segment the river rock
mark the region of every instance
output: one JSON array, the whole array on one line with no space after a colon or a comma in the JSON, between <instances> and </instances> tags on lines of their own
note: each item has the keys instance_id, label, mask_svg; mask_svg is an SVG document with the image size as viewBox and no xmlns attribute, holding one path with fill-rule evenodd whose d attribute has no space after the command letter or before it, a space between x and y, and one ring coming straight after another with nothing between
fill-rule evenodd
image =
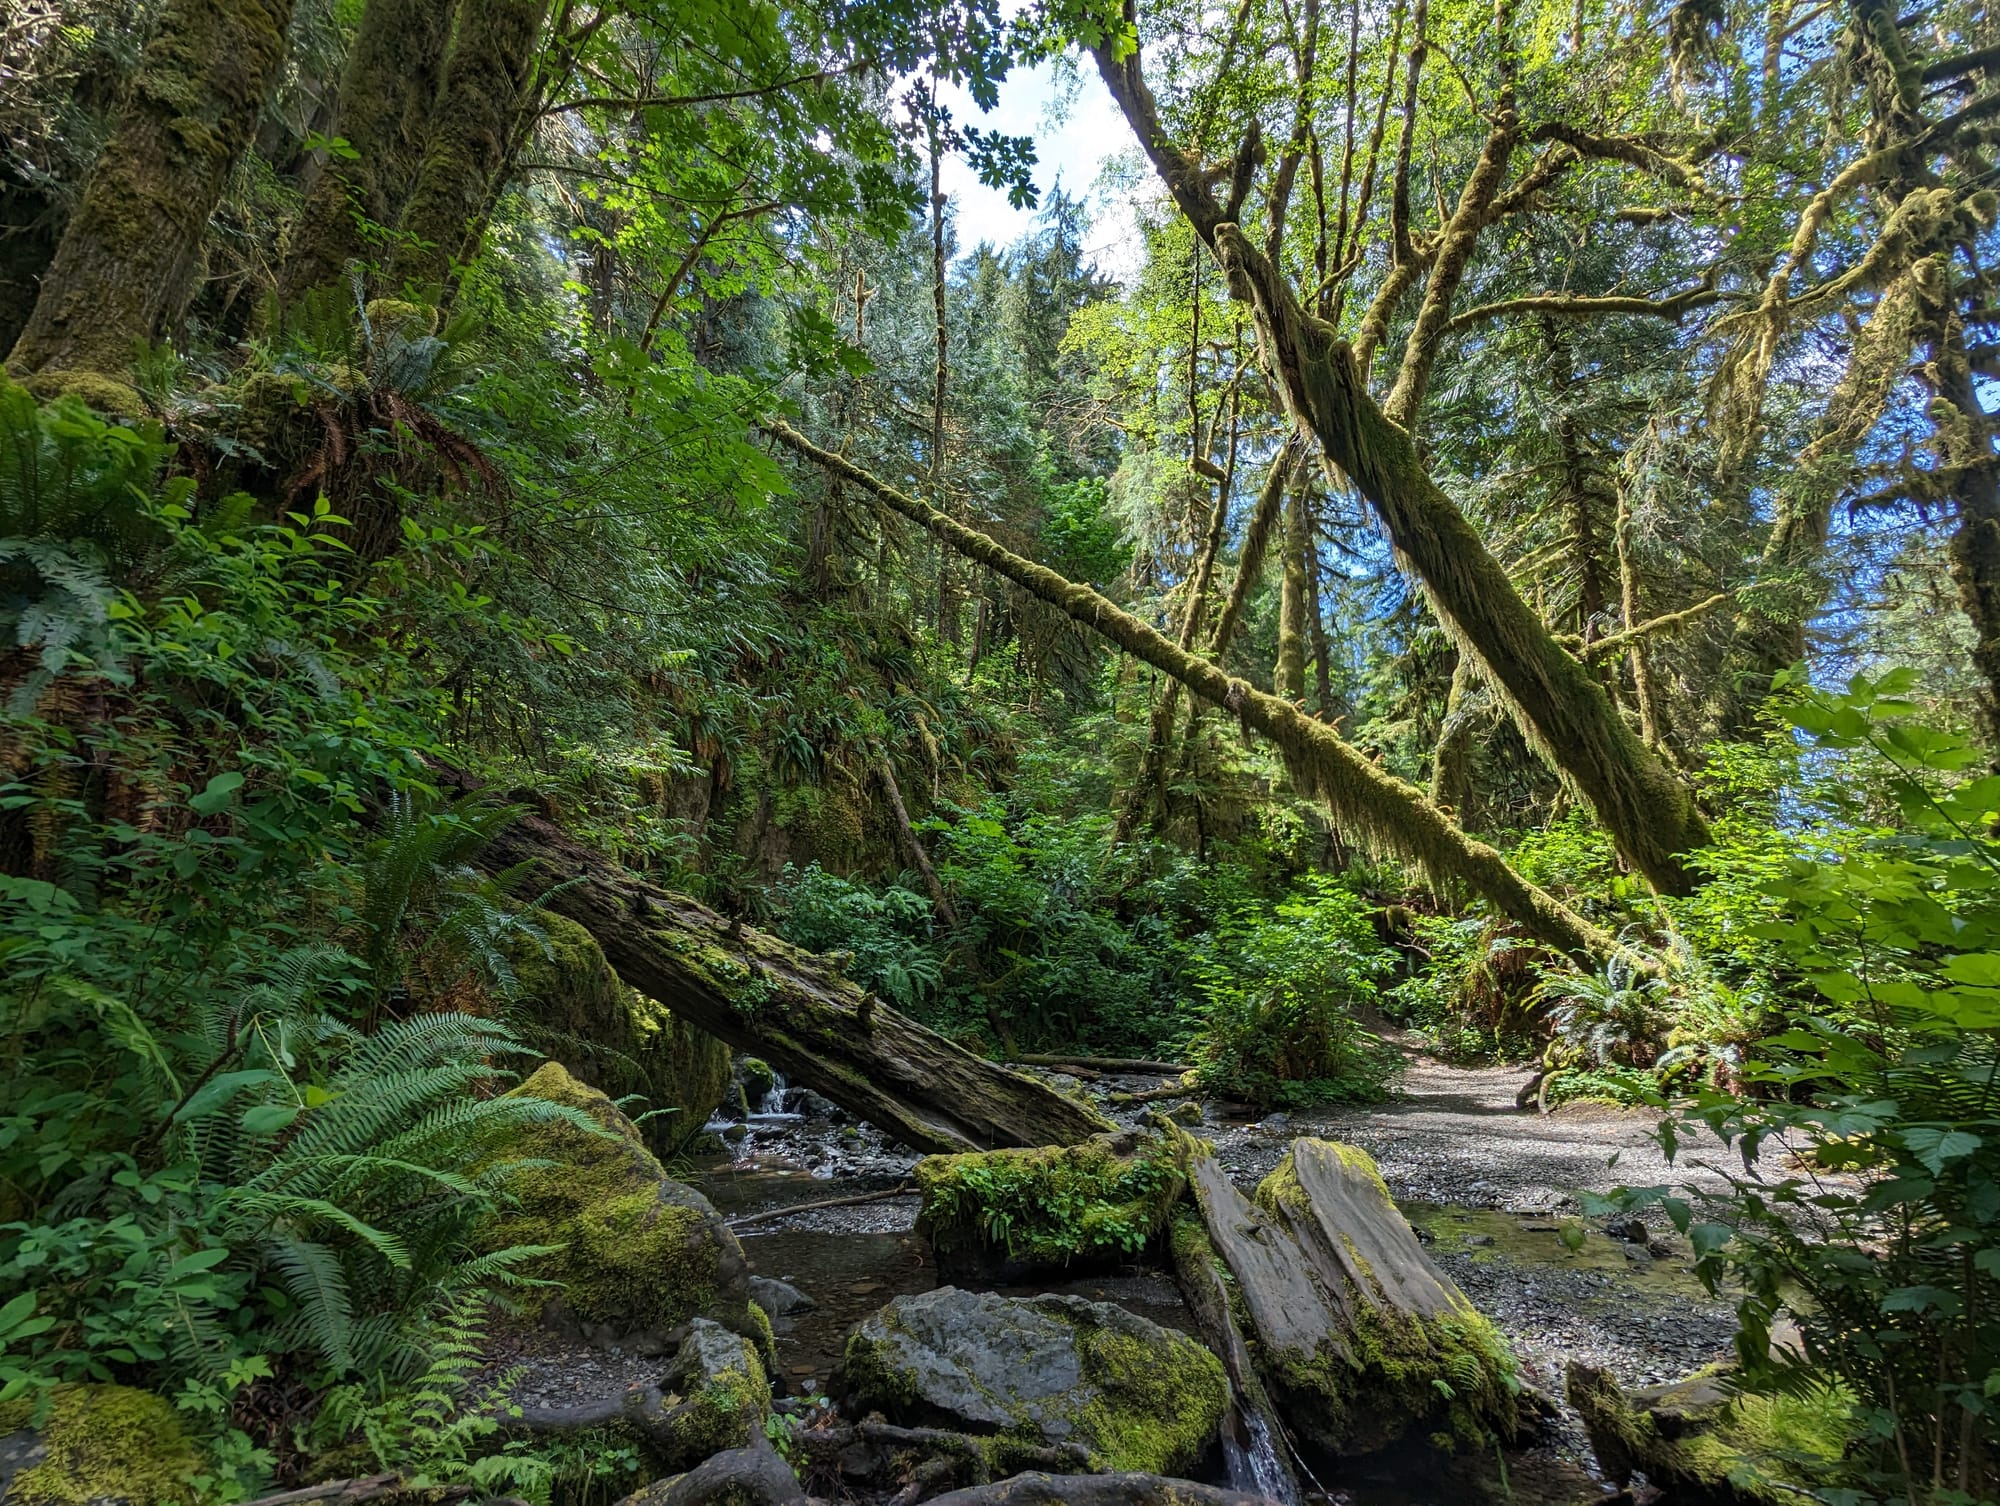
<instances>
[{"instance_id":1,"label":"river rock","mask_svg":"<svg viewBox=\"0 0 2000 1506\"><path fill-rule=\"evenodd\" d=\"M1116 1306L1057 1294L1022 1300L945 1287L899 1298L862 1322L851 1336L834 1385L858 1409L879 1409L896 1422L983 1434L1037 1432L1046 1444L1080 1443L1100 1469L1176 1474L1192 1469L1216 1433L1230 1396L1221 1362L1197 1343Z\"/></svg>"},{"instance_id":2,"label":"river rock","mask_svg":"<svg viewBox=\"0 0 2000 1506\"><path fill-rule=\"evenodd\" d=\"M562 1291L543 1311L546 1322L605 1347L665 1353L679 1326L700 1315L733 1330L768 1343L768 1319L749 1303L749 1271L738 1241L705 1196L668 1177L631 1122L605 1095L577 1081L557 1062L542 1067L514 1093L565 1107L602 1129L594 1134L573 1118L550 1118L521 1126L503 1158L530 1163L506 1183L513 1203L486 1232L489 1246L548 1245L561 1247L524 1267L530 1274L559 1283Z\"/></svg>"},{"instance_id":3,"label":"river rock","mask_svg":"<svg viewBox=\"0 0 2000 1506\"><path fill-rule=\"evenodd\" d=\"M764 1276L751 1276L749 1283L749 1298L773 1317L787 1316L812 1309L816 1304L810 1296L788 1282Z\"/></svg>"},{"instance_id":4,"label":"river rock","mask_svg":"<svg viewBox=\"0 0 2000 1506\"><path fill-rule=\"evenodd\" d=\"M48 1398L48 1410L37 1424L32 1396L0 1405L0 1503L10 1506L191 1506L197 1497L190 1481L203 1464L171 1403L147 1391L116 1385L63 1385Z\"/></svg>"},{"instance_id":5,"label":"river rock","mask_svg":"<svg viewBox=\"0 0 2000 1506\"><path fill-rule=\"evenodd\" d=\"M707 1319L697 1318L691 1322L661 1386L668 1399L662 1427L656 1429L663 1465L670 1470L687 1470L716 1453L746 1446L762 1438L772 1399L766 1372L753 1342Z\"/></svg>"}]
</instances>

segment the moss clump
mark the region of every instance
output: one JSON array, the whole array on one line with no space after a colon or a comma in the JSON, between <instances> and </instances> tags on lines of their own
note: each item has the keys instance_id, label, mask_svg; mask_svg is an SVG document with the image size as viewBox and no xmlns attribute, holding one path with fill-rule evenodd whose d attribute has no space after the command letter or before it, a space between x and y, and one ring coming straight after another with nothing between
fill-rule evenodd
<instances>
[{"instance_id":1,"label":"moss clump","mask_svg":"<svg viewBox=\"0 0 2000 1506\"><path fill-rule=\"evenodd\" d=\"M777 1074L771 1066L760 1058L745 1056L738 1062L736 1070L737 1079L741 1083L747 1104L754 1108L760 1106L777 1083Z\"/></svg>"},{"instance_id":2,"label":"moss clump","mask_svg":"<svg viewBox=\"0 0 2000 1506\"><path fill-rule=\"evenodd\" d=\"M1437 1277L1450 1302L1446 1312L1416 1312L1388 1290L1350 1239L1343 1253L1360 1278L1336 1296L1346 1328L1309 1354L1293 1347L1263 1354L1259 1368L1310 1437L1334 1454L1369 1453L1421 1428L1440 1449L1486 1449L1496 1437L1511 1437L1519 1425L1519 1386L1514 1358L1502 1334L1449 1282ZM1312 1226L1311 1199L1297 1176L1295 1151L1256 1188L1256 1203L1300 1229ZM1374 1194L1397 1221L1401 1219L1371 1157L1356 1147L1320 1140L1314 1146L1333 1155L1347 1175Z\"/></svg>"},{"instance_id":3,"label":"moss clump","mask_svg":"<svg viewBox=\"0 0 2000 1506\"><path fill-rule=\"evenodd\" d=\"M513 1204L490 1233L498 1244L559 1245L562 1249L535 1262L532 1273L562 1284L567 1313L586 1328L614 1337L665 1332L704 1310L737 1328L748 1323L741 1287L748 1278L739 1247L704 1198L667 1178L631 1123L603 1094L580 1083L558 1063L547 1063L515 1092L579 1109L611 1133L596 1135L562 1119L526 1127L508 1152L531 1162L508 1182Z\"/></svg>"},{"instance_id":4,"label":"moss clump","mask_svg":"<svg viewBox=\"0 0 2000 1506\"><path fill-rule=\"evenodd\" d=\"M648 1142L663 1154L673 1152L698 1131L725 1096L730 1080L729 1048L624 984L610 966L597 942L579 923L543 911L535 917L542 939L522 938L510 955L522 1011L539 1023L535 1044L574 1073L616 1098L638 1093L655 1109L671 1111L647 1119Z\"/></svg>"},{"instance_id":5,"label":"moss clump","mask_svg":"<svg viewBox=\"0 0 2000 1506\"><path fill-rule=\"evenodd\" d=\"M1698 1499L1782 1506L1812 1494L1839 1465L1855 1435L1852 1398L1836 1387L1809 1397L1747 1395L1730 1389L1728 1371L1713 1367L1670 1385L1649 1388L1627 1395L1606 1372L1573 1363L1567 1378L1568 1397L1582 1417L1605 1472L1621 1482L1640 1469L1661 1490Z\"/></svg>"},{"instance_id":6,"label":"moss clump","mask_svg":"<svg viewBox=\"0 0 2000 1506\"><path fill-rule=\"evenodd\" d=\"M190 1481L202 1468L202 1461L170 1403L152 1393L116 1385L65 1385L51 1392L46 1415L37 1424L34 1401L23 1399L0 1406L0 1435L31 1427L46 1455L15 1474L4 1495L9 1506L194 1506L196 1496Z\"/></svg>"},{"instance_id":7,"label":"moss clump","mask_svg":"<svg viewBox=\"0 0 2000 1506\"><path fill-rule=\"evenodd\" d=\"M1036 1263L1066 1265L1080 1258L1136 1255L1160 1232L1186 1184L1173 1156L1154 1139L1130 1133L1095 1137L1078 1145L926 1157L913 1173L923 1199L917 1227L941 1254L982 1250Z\"/></svg>"}]
</instances>

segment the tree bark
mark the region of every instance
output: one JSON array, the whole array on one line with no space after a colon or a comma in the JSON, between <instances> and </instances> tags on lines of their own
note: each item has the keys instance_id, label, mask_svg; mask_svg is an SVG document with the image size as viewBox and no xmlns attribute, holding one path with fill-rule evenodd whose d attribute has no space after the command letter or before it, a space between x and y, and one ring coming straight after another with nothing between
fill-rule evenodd
<instances>
[{"instance_id":1,"label":"tree bark","mask_svg":"<svg viewBox=\"0 0 2000 1506\"><path fill-rule=\"evenodd\" d=\"M546 887L542 906L577 922L593 935L621 980L739 1050L754 1051L786 1075L915 1148L938 1153L1079 1142L1108 1127L1094 1113L1034 1081L969 1053L840 977L832 964L635 876L539 817L527 816L493 838L480 861L496 873L529 864L528 888Z\"/></svg>"},{"instance_id":2,"label":"tree bark","mask_svg":"<svg viewBox=\"0 0 2000 1506\"><path fill-rule=\"evenodd\" d=\"M423 157L401 221L389 266L389 285L428 292L444 287L453 270L475 252L493 201L508 173L523 113L528 107L531 75L549 0L478 0L461 10L444 62L443 75Z\"/></svg>"},{"instance_id":3,"label":"tree bark","mask_svg":"<svg viewBox=\"0 0 2000 1506\"><path fill-rule=\"evenodd\" d=\"M286 57L292 0L170 0L148 45L110 137L44 276L33 311L7 359L8 372L39 387L67 386L112 407L131 403L126 381L138 347L159 337L185 304L197 263L202 235L231 170L254 136L260 115Z\"/></svg>"},{"instance_id":4,"label":"tree bark","mask_svg":"<svg viewBox=\"0 0 2000 1506\"><path fill-rule=\"evenodd\" d=\"M1287 490L1284 506L1284 534L1281 555L1281 585L1277 656L1273 674L1274 693L1294 703L1303 699L1305 687L1306 633L1306 553L1309 537L1305 519L1304 487L1296 484Z\"/></svg>"},{"instance_id":5,"label":"tree bark","mask_svg":"<svg viewBox=\"0 0 2000 1506\"><path fill-rule=\"evenodd\" d=\"M1352 479L1380 515L1400 558L1422 583L1441 621L1504 695L1532 742L1578 787L1628 860L1665 893L1689 893L1696 881L1683 856L1706 843L1709 834L1688 790L1624 723L1596 677L1557 643L1454 503L1437 487L1419 460L1411 436L1376 405L1351 352L1332 327L1306 313L1280 274L1225 213L1197 164L1167 137L1135 55L1121 58L1109 43L1095 50L1099 70L1176 202L1228 270L1233 292L1253 305L1264 362L1295 424L1319 441L1324 457ZM1411 411L1429 370L1426 358L1406 362L1395 398ZM1455 260L1459 243L1447 241Z\"/></svg>"},{"instance_id":6,"label":"tree bark","mask_svg":"<svg viewBox=\"0 0 2000 1506\"><path fill-rule=\"evenodd\" d=\"M1378 847L1410 860L1436 883L1465 885L1549 945L1578 955L1607 956L1618 949L1613 939L1516 873L1496 850L1468 838L1409 784L1388 774L1300 708L1231 677L1210 661L1193 655L1096 592L1003 548L998 543L890 486L846 458L817 447L780 420L765 421L764 430L793 451L863 489L958 550L1099 633L1127 652L1178 680L1192 692L1224 707L1273 741L1302 788L1325 799L1339 821Z\"/></svg>"},{"instance_id":7,"label":"tree bark","mask_svg":"<svg viewBox=\"0 0 2000 1506\"><path fill-rule=\"evenodd\" d=\"M280 301L289 303L308 290L337 284L349 262L381 256L386 249L378 241L396 226L419 174L441 82L445 51L456 7L455 0L368 0L338 85L334 134L345 140L355 157L329 156L309 190L290 234L278 286Z\"/></svg>"}]
</instances>

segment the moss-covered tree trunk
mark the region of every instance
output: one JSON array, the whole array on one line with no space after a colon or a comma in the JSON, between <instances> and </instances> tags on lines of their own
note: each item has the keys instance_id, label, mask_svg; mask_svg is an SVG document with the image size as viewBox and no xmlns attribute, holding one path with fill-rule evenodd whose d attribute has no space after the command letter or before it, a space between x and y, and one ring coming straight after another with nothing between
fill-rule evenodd
<instances>
[{"instance_id":1,"label":"moss-covered tree trunk","mask_svg":"<svg viewBox=\"0 0 2000 1506\"><path fill-rule=\"evenodd\" d=\"M1090 1110L1037 1082L978 1057L879 1002L824 960L643 880L539 818L527 817L496 836L481 858L494 872L529 864L528 890L547 889L544 906L589 930L620 979L699 1029L763 1058L786 1075L917 1149L945 1152L1077 1143L1109 1127Z\"/></svg>"},{"instance_id":2,"label":"moss-covered tree trunk","mask_svg":"<svg viewBox=\"0 0 2000 1506\"><path fill-rule=\"evenodd\" d=\"M368 0L340 79L333 135L346 142L350 153L330 155L310 188L290 233L279 279L280 299L287 302L312 289L337 283L348 263L382 256L382 238L398 224L423 160L456 6L455 0Z\"/></svg>"},{"instance_id":3,"label":"moss-covered tree trunk","mask_svg":"<svg viewBox=\"0 0 2000 1506\"><path fill-rule=\"evenodd\" d=\"M780 442L927 529L962 554L982 564L1238 718L1244 726L1270 738L1301 788L1325 799L1341 824L1379 849L1409 859L1437 883L1462 885L1481 895L1533 935L1559 949L1579 955L1609 955L1617 943L1516 872L1495 849L1470 839L1409 784L1387 773L1294 703L1262 692L1176 644L1099 593L1005 549L995 541L890 486L846 458L813 444L781 421L768 420L763 428Z\"/></svg>"},{"instance_id":4,"label":"moss-covered tree trunk","mask_svg":"<svg viewBox=\"0 0 2000 1506\"><path fill-rule=\"evenodd\" d=\"M1333 327L1307 313L1281 274L1225 212L1201 166L1167 136L1136 56L1123 56L1108 43L1096 50L1098 69L1178 205L1230 274L1231 289L1253 306L1263 361L1293 422L1319 442L1325 459L1351 478L1381 517L1400 560L1421 582L1442 623L1510 705L1527 736L1590 802L1625 857L1665 893L1686 893L1696 882L1684 856L1709 838L1690 791L1624 722L1597 678L1558 643L1456 505L1428 476L1409 433L1374 401L1352 352ZM1390 403L1412 412L1429 366L1425 357L1414 372L1408 359ZM1421 320L1412 347L1424 343Z\"/></svg>"},{"instance_id":5,"label":"moss-covered tree trunk","mask_svg":"<svg viewBox=\"0 0 2000 1506\"><path fill-rule=\"evenodd\" d=\"M1288 700L1297 701L1304 697L1306 648L1306 556L1308 533L1306 528L1304 487L1289 487L1284 504L1284 529L1277 655L1273 675L1275 693Z\"/></svg>"},{"instance_id":6,"label":"moss-covered tree trunk","mask_svg":"<svg viewBox=\"0 0 2000 1506\"><path fill-rule=\"evenodd\" d=\"M531 82L548 0L479 0L461 7L446 56L442 78L421 163L400 223L389 265L390 284L428 290L444 287L453 267L469 259L483 234L487 216L511 166L533 95Z\"/></svg>"},{"instance_id":7,"label":"moss-covered tree trunk","mask_svg":"<svg viewBox=\"0 0 2000 1506\"><path fill-rule=\"evenodd\" d=\"M186 300L198 262L202 235L231 170L254 136L261 112L285 60L292 0L169 0L107 141L43 279L33 311L7 359L8 372L44 390L62 386L114 407L131 402L125 380L139 345L159 337Z\"/></svg>"}]
</instances>

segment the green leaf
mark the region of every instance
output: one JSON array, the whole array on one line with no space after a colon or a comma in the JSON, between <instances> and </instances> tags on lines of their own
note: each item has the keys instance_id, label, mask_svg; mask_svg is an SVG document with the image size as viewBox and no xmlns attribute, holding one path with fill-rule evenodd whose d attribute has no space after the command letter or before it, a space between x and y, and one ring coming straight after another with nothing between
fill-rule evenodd
<instances>
[{"instance_id":1,"label":"green leaf","mask_svg":"<svg viewBox=\"0 0 2000 1506\"><path fill-rule=\"evenodd\" d=\"M201 815L214 815L227 808L245 781L245 775L239 771L227 771L211 778L202 792L192 797L188 804Z\"/></svg>"},{"instance_id":2,"label":"green leaf","mask_svg":"<svg viewBox=\"0 0 2000 1506\"><path fill-rule=\"evenodd\" d=\"M267 1136L275 1134L291 1124L302 1110L296 1105L258 1105L246 1111L242 1118L242 1126L245 1132L253 1136Z\"/></svg>"}]
</instances>

